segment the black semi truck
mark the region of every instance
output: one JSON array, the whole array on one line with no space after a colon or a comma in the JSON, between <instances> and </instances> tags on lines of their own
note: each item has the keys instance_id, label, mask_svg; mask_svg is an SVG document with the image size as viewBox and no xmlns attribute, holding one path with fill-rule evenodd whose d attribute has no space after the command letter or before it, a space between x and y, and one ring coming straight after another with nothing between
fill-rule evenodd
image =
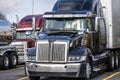
<instances>
[{"instance_id":1,"label":"black semi truck","mask_svg":"<svg viewBox=\"0 0 120 80\"><path fill-rule=\"evenodd\" d=\"M39 80L40 77L74 77L79 78L90 79L91 75L96 72L103 70L113 70L118 68L119 67L120 59L119 60L120 54L120 14L119 16L120 10L120 4L119 6L120 0L58 0L55 5L52 12L47 12L43 15L44 17L44 22L43 26L38 35L36 42L36 46L28 50L28 59L26 63L28 72L28 77L29 75L30 80Z\"/></svg>"}]
</instances>

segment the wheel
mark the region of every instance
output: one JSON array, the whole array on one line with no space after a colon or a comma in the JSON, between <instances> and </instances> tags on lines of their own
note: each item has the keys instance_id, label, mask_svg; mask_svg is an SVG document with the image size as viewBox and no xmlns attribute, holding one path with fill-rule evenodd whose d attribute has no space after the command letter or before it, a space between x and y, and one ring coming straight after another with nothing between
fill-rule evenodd
<instances>
[{"instance_id":1,"label":"wheel","mask_svg":"<svg viewBox=\"0 0 120 80\"><path fill-rule=\"evenodd\" d=\"M40 77L38 76L29 76L29 79L32 80L40 80Z\"/></svg>"},{"instance_id":2,"label":"wheel","mask_svg":"<svg viewBox=\"0 0 120 80\"><path fill-rule=\"evenodd\" d=\"M16 54L15 53L11 53L13 54L10 54L10 67L12 68L16 67L17 63L18 63L18 59Z\"/></svg>"},{"instance_id":3,"label":"wheel","mask_svg":"<svg viewBox=\"0 0 120 80\"><path fill-rule=\"evenodd\" d=\"M92 73L92 67L89 60L86 62L86 67L85 74L83 78L85 80L90 80Z\"/></svg>"},{"instance_id":4,"label":"wheel","mask_svg":"<svg viewBox=\"0 0 120 80\"><path fill-rule=\"evenodd\" d=\"M107 65L108 71L113 71L115 67L115 60L114 62L115 58L113 54L109 56L107 64L109 65Z\"/></svg>"},{"instance_id":5,"label":"wheel","mask_svg":"<svg viewBox=\"0 0 120 80\"><path fill-rule=\"evenodd\" d=\"M9 61L10 63L8 54L4 54L1 58L0 56L0 69L8 69L9 67Z\"/></svg>"},{"instance_id":6,"label":"wheel","mask_svg":"<svg viewBox=\"0 0 120 80\"><path fill-rule=\"evenodd\" d=\"M115 62L114 67L115 65L114 69L118 69L119 65L119 56L118 52L115 52L115 59L114 57L115 61L114 59Z\"/></svg>"}]
</instances>

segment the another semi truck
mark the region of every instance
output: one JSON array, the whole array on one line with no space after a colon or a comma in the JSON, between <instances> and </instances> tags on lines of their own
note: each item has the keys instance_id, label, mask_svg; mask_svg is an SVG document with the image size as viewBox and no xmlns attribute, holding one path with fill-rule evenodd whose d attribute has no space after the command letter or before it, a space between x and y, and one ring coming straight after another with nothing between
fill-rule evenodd
<instances>
[{"instance_id":1,"label":"another semi truck","mask_svg":"<svg viewBox=\"0 0 120 80\"><path fill-rule=\"evenodd\" d=\"M13 46L9 46L10 42L11 44L12 38L12 31L10 23L4 20L0 20L0 69L7 69L16 67L16 66L18 62L18 55L15 47Z\"/></svg>"},{"instance_id":2,"label":"another semi truck","mask_svg":"<svg viewBox=\"0 0 120 80\"><path fill-rule=\"evenodd\" d=\"M42 15L28 15L26 16L22 19L21 20L18 24L15 30L16 30L15 35L14 37L16 38L12 41L11 45L15 46L17 50L18 54L19 63L24 63L26 61L26 57L27 49L35 46L35 41L34 41L38 32L40 31L43 21L43 19ZM35 24L35 28L33 32L32 26L33 24L32 22L33 18L34 18L36 22L34 24Z\"/></svg>"},{"instance_id":3,"label":"another semi truck","mask_svg":"<svg viewBox=\"0 0 120 80\"><path fill-rule=\"evenodd\" d=\"M119 16L120 10L120 4L119 6L120 0L58 0L55 5L52 12L47 12L43 15L44 17L44 24L40 32L36 41L36 46L28 50L28 55L27 53L28 58L27 63L28 77L29 75L30 80L39 80L41 76L42 77L70 77L83 78L87 80L93 75L91 74L98 72L102 70L113 70L119 68L120 58L120 14Z\"/></svg>"}]
</instances>

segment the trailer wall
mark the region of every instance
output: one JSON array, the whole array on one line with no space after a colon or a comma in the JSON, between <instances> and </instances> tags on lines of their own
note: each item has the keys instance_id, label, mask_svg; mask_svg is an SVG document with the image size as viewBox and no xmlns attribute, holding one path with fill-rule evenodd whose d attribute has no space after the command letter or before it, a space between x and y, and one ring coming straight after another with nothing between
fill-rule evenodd
<instances>
[{"instance_id":1,"label":"trailer wall","mask_svg":"<svg viewBox=\"0 0 120 80\"><path fill-rule=\"evenodd\" d=\"M120 48L120 0L100 0L102 4L103 9L102 7L103 11L103 12L105 16L104 15L106 22L106 27L107 35L106 33L107 37L107 48L111 49L116 48Z\"/></svg>"}]
</instances>

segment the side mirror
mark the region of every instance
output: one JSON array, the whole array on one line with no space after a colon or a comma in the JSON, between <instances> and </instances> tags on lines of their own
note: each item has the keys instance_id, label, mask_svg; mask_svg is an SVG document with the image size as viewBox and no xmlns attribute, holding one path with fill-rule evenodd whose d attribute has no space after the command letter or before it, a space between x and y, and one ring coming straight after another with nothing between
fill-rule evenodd
<instances>
[{"instance_id":1,"label":"side mirror","mask_svg":"<svg viewBox=\"0 0 120 80\"><path fill-rule=\"evenodd\" d=\"M16 30L14 29L12 29L12 40L16 39Z\"/></svg>"},{"instance_id":2,"label":"side mirror","mask_svg":"<svg viewBox=\"0 0 120 80\"><path fill-rule=\"evenodd\" d=\"M97 33L98 29L99 19L101 18L97 17L95 19L95 30Z\"/></svg>"},{"instance_id":3,"label":"side mirror","mask_svg":"<svg viewBox=\"0 0 120 80\"><path fill-rule=\"evenodd\" d=\"M88 29L84 32L87 33L95 33L97 31L91 31Z\"/></svg>"},{"instance_id":4,"label":"side mirror","mask_svg":"<svg viewBox=\"0 0 120 80\"><path fill-rule=\"evenodd\" d=\"M47 34L40 32L42 33L40 33L37 35L37 39L43 39L47 38Z\"/></svg>"},{"instance_id":5,"label":"side mirror","mask_svg":"<svg viewBox=\"0 0 120 80\"><path fill-rule=\"evenodd\" d=\"M32 29L35 30L36 24L35 25L36 21L34 16L32 19Z\"/></svg>"}]
</instances>

